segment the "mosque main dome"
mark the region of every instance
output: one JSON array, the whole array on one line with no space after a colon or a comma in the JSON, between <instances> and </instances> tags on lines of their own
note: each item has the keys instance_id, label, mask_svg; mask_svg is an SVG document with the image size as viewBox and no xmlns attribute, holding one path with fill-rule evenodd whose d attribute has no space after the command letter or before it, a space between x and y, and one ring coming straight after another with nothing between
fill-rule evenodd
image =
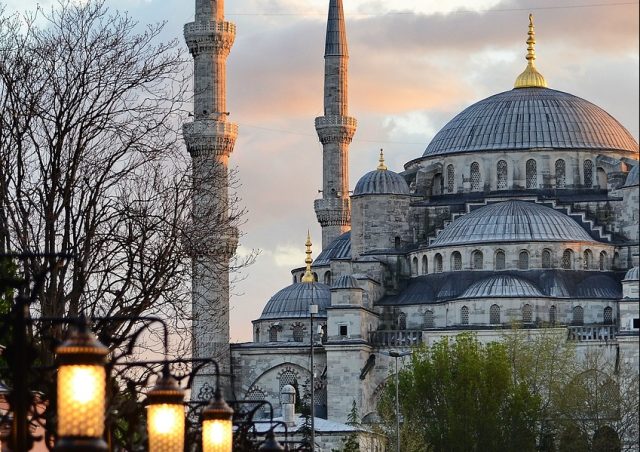
<instances>
[{"instance_id":1,"label":"mosque main dome","mask_svg":"<svg viewBox=\"0 0 640 452\"><path fill-rule=\"evenodd\" d=\"M481 151L518 150L526 151L539 148L587 150L592 149L632 152L638 154L638 144L630 133L615 119L601 108L581 98L564 92L542 87L517 88L491 96L470 106L456 116L438 132L424 152L423 157L428 157Z\"/></svg>"},{"instance_id":2,"label":"mosque main dome","mask_svg":"<svg viewBox=\"0 0 640 452\"><path fill-rule=\"evenodd\" d=\"M305 318L309 317L309 305L313 304L318 305L318 317L326 317L326 309L330 304L331 291L329 286L321 283L303 283L295 283L277 292L268 302L263 310L260 320L271 319L298 318Z\"/></svg>"}]
</instances>

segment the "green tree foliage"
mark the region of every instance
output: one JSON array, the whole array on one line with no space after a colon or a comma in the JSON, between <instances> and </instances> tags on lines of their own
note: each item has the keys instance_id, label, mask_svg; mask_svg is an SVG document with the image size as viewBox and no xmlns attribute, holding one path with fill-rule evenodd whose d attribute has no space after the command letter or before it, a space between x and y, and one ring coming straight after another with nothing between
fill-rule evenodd
<instances>
[{"instance_id":1,"label":"green tree foliage","mask_svg":"<svg viewBox=\"0 0 640 452\"><path fill-rule=\"evenodd\" d=\"M357 433L353 433L344 437L342 440L341 449L333 449L332 452L360 452L359 442ZM352 402L352 407L348 415L347 420L347 425L354 427L360 427L360 420L356 402L354 399Z\"/></svg>"},{"instance_id":2,"label":"green tree foliage","mask_svg":"<svg viewBox=\"0 0 640 452\"><path fill-rule=\"evenodd\" d=\"M404 420L402 430L402 451L503 451L508 450L535 451L535 425L541 401L526 384L513 378L513 370L506 345L501 343L481 344L474 335L464 334L451 341L445 338L428 348L424 347L417 349L412 356L410 365L399 374L399 384L401 413ZM395 422L394 405L395 386L389 384L381 402L381 416L391 423Z\"/></svg>"}]
</instances>

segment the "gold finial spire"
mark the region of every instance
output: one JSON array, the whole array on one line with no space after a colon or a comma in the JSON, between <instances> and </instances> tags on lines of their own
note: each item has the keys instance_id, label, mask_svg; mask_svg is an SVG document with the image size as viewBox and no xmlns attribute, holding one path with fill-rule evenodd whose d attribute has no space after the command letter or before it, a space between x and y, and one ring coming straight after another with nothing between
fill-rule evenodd
<instances>
[{"instance_id":1,"label":"gold finial spire","mask_svg":"<svg viewBox=\"0 0 640 452\"><path fill-rule=\"evenodd\" d=\"M533 14L529 14L529 26L527 44L527 53L526 58L527 62L527 66L523 72L518 76L514 85L515 88L540 87L547 88L547 83L543 76L536 70L534 62L536 58L535 49L535 29L533 19Z\"/></svg>"},{"instance_id":2,"label":"gold finial spire","mask_svg":"<svg viewBox=\"0 0 640 452\"><path fill-rule=\"evenodd\" d=\"M383 149L380 149L379 166L378 164L377 170L380 170L385 171L388 169L386 165L385 164Z\"/></svg>"},{"instance_id":3,"label":"gold finial spire","mask_svg":"<svg viewBox=\"0 0 640 452\"><path fill-rule=\"evenodd\" d=\"M311 265L313 261L311 257L312 252L311 249L312 244L309 231L308 231L306 243L305 242L306 250L306 256L305 260L306 268L305 272L300 282L307 283L314 283L314 277L311 271Z\"/></svg>"}]
</instances>

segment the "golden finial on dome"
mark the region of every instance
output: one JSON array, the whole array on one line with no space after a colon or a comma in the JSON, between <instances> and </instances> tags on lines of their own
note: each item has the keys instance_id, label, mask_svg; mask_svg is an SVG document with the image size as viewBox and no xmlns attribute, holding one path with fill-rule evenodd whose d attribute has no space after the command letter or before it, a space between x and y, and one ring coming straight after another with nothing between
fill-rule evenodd
<instances>
[{"instance_id":1,"label":"golden finial on dome","mask_svg":"<svg viewBox=\"0 0 640 452\"><path fill-rule=\"evenodd\" d=\"M313 261L311 257L312 252L311 249L312 244L309 231L308 232L307 239L305 244L306 248L306 256L305 260L306 268L305 272L300 282L307 283L314 283L314 277L311 271L311 265Z\"/></svg>"},{"instance_id":2,"label":"golden finial on dome","mask_svg":"<svg viewBox=\"0 0 640 452\"><path fill-rule=\"evenodd\" d=\"M380 170L385 171L388 169L386 165L385 164L383 149L380 149L379 166L378 164L377 170Z\"/></svg>"},{"instance_id":3,"label":"golden finial on dome","mask_svg":"<svg viewBox=\"0 0 640 452\"><path fill-rule=\"evenodd\" d=\"M534 62L536 58L535 49L535 35L533 18L533 14L529 14L529 26L527 44L527 56L526 54L527 66L525 69L517 78L514 85L515 88L542 87L547 88L547 83L543 76L536 70Z\"/></svg>"}]
</instances>

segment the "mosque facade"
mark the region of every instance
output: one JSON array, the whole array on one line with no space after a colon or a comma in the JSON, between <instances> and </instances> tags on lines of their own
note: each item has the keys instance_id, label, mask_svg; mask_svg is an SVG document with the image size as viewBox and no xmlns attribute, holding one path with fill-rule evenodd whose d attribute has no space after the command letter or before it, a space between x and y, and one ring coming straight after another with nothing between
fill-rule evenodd
<instances>
[{"instance_id":1,"label":"mosque facade","mask_svg":"<svg viewBox=\"0 0 640 452\"><path fill-rule=\"evenodd\" d=\"M530 18L525 69L516 79L513 89L489 97L466 108L439 131L420 156L410 161L398 173L387 167L381 150L377 168L361 177L349 192L349 146L358 124L348 111L348 46L342 0L330 0L325 49L324 115L314 120L323 151L323 191L313 205L322 229L322 250L314 261L292 271L292 282L267 301L260 318L253 320L253 342L231 345L229 368L235 376L234 391L238 398L271 401L278 413L281 390L289 385L297 389L310 384L310 340L314 339L314 411L317 417L344 424L354 403L364 421L375 418L377 398L393 370L394 359L387 354L392 349L407 349L466 331L475 331L481 340L495 340L516 322L531 334L551 326L582 347L604 347L637 368L639 323L638 281L639 249L639 180L638 143L626 129L603 109L574 95L552 89L535 65L535 31ZM228 135L226 120L204 114L196 115L196 121L210 122L211 134ZM312 331L309 305L318 305Z\"/></svg>"}]
</instances>

